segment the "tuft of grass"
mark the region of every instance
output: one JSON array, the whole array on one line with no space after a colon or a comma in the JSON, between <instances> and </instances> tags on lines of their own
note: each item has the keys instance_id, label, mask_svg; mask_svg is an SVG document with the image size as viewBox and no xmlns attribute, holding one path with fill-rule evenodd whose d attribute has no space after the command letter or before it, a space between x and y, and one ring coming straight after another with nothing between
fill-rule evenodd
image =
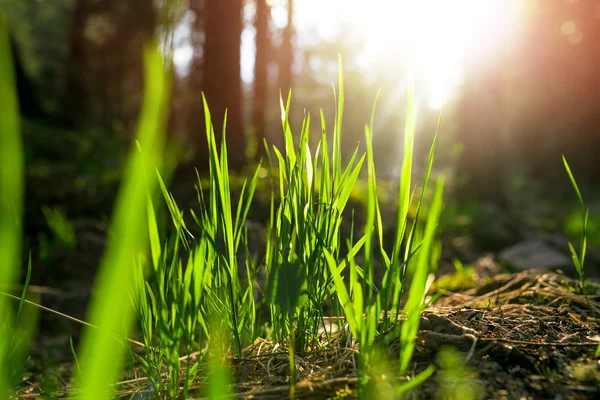
<instances>
[{"instance_id":1,"label":"tuft of grass","mask_svg":"<svg viewBox=\"0 0 600 400\"><path fill-rule=\"evenodd\" d=\"M375 389L369 381L375 355L374 340L381 330L395 329L399 314L398 309L409 265L415 263L410 269L412 281L408 299L403 311L407 319L401 324L400 337L400 372L405 373L411 358L419 322L419 317L427 287L431 259L435 249L435 235L442 207L443 179L439 179L422 236L417 242L418 216L431 171L435 149L435 138L432 145L421 195L416 205L416 217L409 231L408 213L413 199L413 190L411 186L412 162L415 124L414 87L410 87L408 96L403 163L398 195L398 207L394 245L390 258L383 247L383 230L376 189L377 185L372 148L372 135L375 106L373 110L370 125L365 127L365 141L367 152L368 184L367 216L364 236L353 243L351 239L348 244L348 257L340 263L324 248L325 255L338 299L344 313L351 334L360 345L361 351L359 367L359 398L369 398ZM375 286L373 280L373 239L375 235L379 241L378 255L384 266L384 277L380 289ZM362 267L357 264L354 256L362 247L364 258ZM416 378L416 382L425 379L434 372L429 368ZM349 267L349 288L344 282L342 271ZM412 385L406 382L397 388L398 392L406 391ZM385 314L381 329L379 318L381 311Z\"/></svg>"},{"instance_id":2,"label":"tuft of grass","mask_svg":"<svg viewBox=\"0 0 600 400\"><path fill-rule=\"evenodd\" d=\"M342 165L341 148L341 116L343 112L343 78L340 61L339 88L335 96L338 106L330 147L324 115L320 114L322 137L313 153L309 147L310 113L303 121L299 136L295 140L288 118L292 94L280 99L285 153L274 147L265 152L272 176L279 181L276 186L272 181L271 200L264 258L259 263L250 256L245 225L262 166L258 166L250 180L243 182L238 204L232 205L225 130L220 148L216 144L208 102L204 98L207 138L209 145L209 180L198 180L199 212L190 211L202 234L195 237L188 230L182 213L158 174L157 178L175 229L174 236L163 246L156 224L155 206L148 200L148 222L152 259L150 272L139 263L134 281L138 291L130 291L140 321L146 352L141 361L143 370L150 378L157 394L167 389L170 396L177 396L182 377L184 396L199 372L199 364L210 353L209 360L215 360L214 351L207 353L205 344L220 340L217 335L225 329L232 334L232 345L238 358L248 341L257 338L256 327L266 325L257 310L265 306L269 311L270 334L275 341L288 346L290 372L290 398L295 396L295 358L297 352L328 345L329 338L327 331L323 342L324 310L329 308L332 316L343 314L352 337L361 346L359 394L365 397L376 351L373 342L382 329L379 317L383 309L388 317L383 323L387 329L398 321L397 311L391 312L390 305L398 303L408 262L416 263L409 272L413 281L409 298L408 321L402 325L413 329L403 334L402 364L411 358L410 341L414 341L431 261L436 259L435 233L442 204L443 180L439 182L424 228L417 229L419 211L432 166L435 144L431 150L427 172L421 195L416 203L417 217L409 231L408 211L414 197L410 190L401 192L412 200L399 208L403 221L396 232L395 262L383 249L383 225L380 212L372 147L372 133L375 110L374 105L370 124L365 127L366 154L361 154L356 150L347 164ZM367 198L367 220L363 235L343 242L340 233L349 199L365 161L368 169ZM374 255L383 260L386 274L382 287L377 287L374 278ZM403 391L430 376L433 369L428 369L396 390ZM266 287L259 287L258 305L255 292L256 278L262 270L266 275ZM408 140L405 158L412 161L412 140ZM356 255L363 251L364 261L359 266ZM194 350L198 356L194 363L187 362ZM188 254L187 264L182 263L183 251ZM378 240L377 253L373 245L374 238ZM350 278L348 287L344 281L346 273Z\"/></svg>"}]
</instances>

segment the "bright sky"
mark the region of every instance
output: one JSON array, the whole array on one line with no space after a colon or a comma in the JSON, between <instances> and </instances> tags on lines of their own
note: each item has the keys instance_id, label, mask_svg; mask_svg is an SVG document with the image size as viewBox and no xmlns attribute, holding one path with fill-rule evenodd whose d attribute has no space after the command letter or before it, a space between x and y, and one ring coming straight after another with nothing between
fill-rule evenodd
<instances>
[{"instance_id":1,"label":"bright sky","mask_svg":"<svg viewBox=\"0 0 600 400\"><path fill-rule=\"evenodd\" d=\"M374 0L367 2L360 0L296 0L294 21L300 45L333 39L341 35L346 38L360 38L364 43L364 51L359 58L359 65L368 73L383 61L392 58L403 63L409 75L418 71L429 87L428 99L431 107L439 108L443 100L451 95L461 80L464 64L480 59L516 37L521 13L519 0ZM254 50L254 29L249 25L242 35L242 79L249 84L253 78ZM270 0L272 20L275 26L283 28L287 21L286 0ZM183 66L191 57L191 47L182 46L175 51L175 63ZM398 80L407 82L411 76L400 76Z\"/></svg>"}]
</instances>

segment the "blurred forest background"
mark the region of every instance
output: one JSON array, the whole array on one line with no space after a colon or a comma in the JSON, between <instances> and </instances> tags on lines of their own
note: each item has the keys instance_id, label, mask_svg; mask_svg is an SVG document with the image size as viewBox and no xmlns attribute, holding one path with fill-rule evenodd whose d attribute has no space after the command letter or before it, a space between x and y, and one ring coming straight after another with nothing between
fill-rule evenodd
<instances>
[{"instance_id":1,"label":"blurred forest background","mask_svg":"<svg viewBox=\"0 0 600 400\"><path fill-rule=\"evenodd\" d=\"M279 95L292 89L292 127L296 133L306 112L316 121L322 108L331 132L335 111L332 83L336 82L338 53L343 58L346 96L342 146L349 155L362 140L378 89L382 90L376 113L374 139L378 176L395 182L400 167L407 87L414 78L418 103L417 166L424 164L435 130L442 100L444 109L435 169L451 178L451 210L467 210L485 226L474 233L481 250L497 250L526 238L529 224L549 231L577 233L576 219L569 217L576 203L560 155L565 154L591 208L590 235L600 245L600 192L594 188L600 181L600 3L594 0L427 1L417 2L331 0L0 0L0 10L8 19L16 69L27 166L27 192L26 229L31 246L41 259L60 258L55 239L62 220L69 220L83 253L100 255L102 238L121 172L121 165L137 121L143 87L143 44L156 39L174 76L168 131L178 163L172 182L173 190L194 189L195 168L206 170L206 141L201 92L207 97L214 120L220 121L228 108L227 135L231 162L242 175L264 155L262 139L276 146L282 142ZM313 123L314 143L320 139L320 125ZM80 261L73 267L81 272L84 266ZM61 246L76 246L63 238Z\"/></svg>"}]
</instances>

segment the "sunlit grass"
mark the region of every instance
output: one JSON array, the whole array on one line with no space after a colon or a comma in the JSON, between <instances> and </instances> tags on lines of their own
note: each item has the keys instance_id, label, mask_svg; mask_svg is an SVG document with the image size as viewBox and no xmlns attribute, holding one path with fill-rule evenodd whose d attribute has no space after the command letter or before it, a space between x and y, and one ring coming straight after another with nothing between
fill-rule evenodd
<instances>
[{"instance_id":1,"label":"sunlit grass","mask_svg":"<svg viewBox=\"0 0 600 400\"><path fill-rule=\"evenodd\" d=\"M284 148L267 147L266 161L278 183L271 186L269 215L262 259L250 254L247 221L263 166L259 164L242 186L238 201L234 204L227 154L226 122L218 146L208 100L204 99L205 126L209 148L209 180L198 179L198 208L189 211L197 229L189 229L184 214L162 179L161 166L169 83L160 56L153 47L146 49L146 91L136 137L136 146L131 149L111 224L106 251L102 260L88 317L78 351L70 342L74 360L74 394L83 399L110 398L112 384L122 376L128 337L136 315L145 349L136 357L140 370L152 384L151 396L186 397L198 388L198 379L206 362L214 371L200 391L212 398L226 393L232 381L228 357L242 357L245 348L268 330L268 338L282 346L289 354L289 398L296 397L296 357L300 353L333 345L333 337L325 330L325 310L340 321L340 329L348 328L350 342L359 349L359 396L369 398L371 391L370 378L383 362L374 340L384 332L394 332L401 339L400 359L387 361L386 369L405 375L409 366L432 262L436 262L435 249L438 221L442 206L443 180L439 178L426 220L421 222L419 213L433 164L435 142L432 146L420 197L415 197L412 174L415 121L414 87L409 90L401 178L399 183L397 221L391 255L385 249L372 142L376 107L365 130L365 153L357 147L347 162L343 162L341 147L344 100L344 84L341 61L335 97L338 106L330 136L322 111L318 119L322 133L319 144L309 147L312 116L308 113L296 135L288 120L292 95L281 101ZM2 187L18 194L3 198L0 224L7 239L0 248L13 269L2 278L14 282L18 261L22 193L11 189L22 186L22 159L7 157L12 173L3 172ZM342 232L352 214L348 204L364 166L367 170L366 196L367 214L364 228L355 232L353 218L348 238ZM13 133L2 136L12 155L20 154L17 109L8 110L3 129ZM62 214L46 210L45 214L55 233L70 245L74 245L72 229ZM431 367L411 378L404 377L389 393L402 393L426 380L435 370ZM157 221L163 200L174 228L169 237L159 230ZM382 263L383 282L375 282L376 263ZM400 310L402 293L408 292L407 304ZM2 344L6 350L10 335L2 335ZM415 220L408 218L410 209L416 209ZM4 380L2 389L8 390L12 384ZM411 280L410 291L405 288L407 277Z\"/></svg>"},{"instance_id":2,"label":"sunlit grass","mask_svg":"<svg viewBox=\"0 0 600 400\"><path fill-rule=\"evenodd\" d=\"M214 334L226 330L232 333L231 345L238 358L244 348L262 333L255 329L268 323L271 339L288 347L290 368L290 398L295 396L295 353L328 345L331 338L322 336L321 327L325 325L323 310L330 307L332 316L342 314L356 343L360 346L360 393L364 397L375 351L373 341L381 332L395 326L400 321L397 310L405 278L411 274L412 284L406 309L407 319L402 325L400 369L405 371L410 360L420 312L425 293L442 199L443 181L439 181L422 235L417 235L418 218L409 226L408 211L413 205L413 190L402 187L410 184L414 130L414 110L409 97L403 177L400 183L398 219L393 256L389 257L383 247L383 225L380 214L372 146L373 115L365 130L366 154L361 154L356 150L346 165L342 163L340 144L344 97L341 64L336 99L338 107L331 140L328 136L324 115L320 115L322 138L314 150L308 147L311 117L307 115L296 140L288 120L291 98L281 102L285 152L267 147L267 160L278 182L272 189L264 259L257 261L250 256L245 224L262 166L258 166L250 179L243 183L238 204L232 205L225 133L219 150L216 145L209 105L205 100L206 129L209 146L209 181L199 181L199 211L190 211L201 232L199 238L191 235L174 198L168 193L159 175L158 179L175 229L174 236L163 249L155 221L154 207L150 202L148 218L153 268L146 278L141 264L137 269L135 285L142 296L134 300L146 346L146 356L140 360L157 393L167 390L170 396L176 395L182 378L184 395L192 387L199 365L206 355L203 343L213 343L210 360L215 360L214 348L220 348L212 342L223 340ZM340 231L349 199L365 161L368 169L367 200L367 219L364 236L343 238ZM377 239L377 256L383 260L386 279L381 287L374 281L373 238ZM262 299L257 304L253 290L262 267L267 276ZM435 149L432 145L427 172L421 195L416 202L417 218L432 166ZM397 388L400 393L430 376L434 370L428 368L424 374ZM258 319L257 310L266 307L269 311L269 322ZM186 361L194 351L200 352L197 361L191 364ZM187 264L182 263L180 253L182 249L189 253ZM362 251L365 256L361 266L357 264L356 258ZM350 275L349 287L344 281L345 270ZM168 367L167 381L162 373L164 364ZM379 316L382 309L387 317L381 322ZM415 263L408 274L408 263Z\"/></svg>"}]
</instances>

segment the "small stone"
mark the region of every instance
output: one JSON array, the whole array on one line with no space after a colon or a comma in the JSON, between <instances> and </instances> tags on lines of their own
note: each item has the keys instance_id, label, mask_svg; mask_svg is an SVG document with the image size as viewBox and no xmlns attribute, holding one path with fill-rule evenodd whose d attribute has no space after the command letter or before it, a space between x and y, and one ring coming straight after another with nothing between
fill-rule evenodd
<instances>
[{"instance_id":1,"label":"small stone","mask_svg":"<svg viewBox=\"0 0 600 400\"><path fill-rule=\"evenodd\" d=\"M572 262L571 258L547 245L543 240L540 239L530 240L531 241L522 242L502 250L499 254L499 260L520 271L532 269L544 269L548 270L563 269L572 269Z\"/></svg>"}]
</instances>

